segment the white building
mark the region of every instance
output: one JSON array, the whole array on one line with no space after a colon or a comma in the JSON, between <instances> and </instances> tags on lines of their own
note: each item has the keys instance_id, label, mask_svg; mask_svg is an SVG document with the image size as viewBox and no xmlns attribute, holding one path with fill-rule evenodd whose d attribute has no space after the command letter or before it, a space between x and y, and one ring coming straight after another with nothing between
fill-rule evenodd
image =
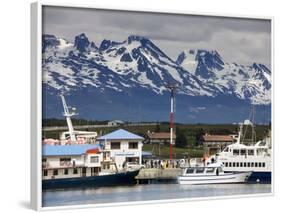
<instances>
[{"instance_id":1,"label":"white building","mask_svg":"<svg viewBox=\"0 0 281 213\"><path fill-rule=\"evenodd\" d=\"M43 145L42 152L42 179L51 179L72 177L76 177L91 176L98 175L106 161L104 158L104 153L100 151L100 147L96 145L83 144L85 145ZM108 157L108 163L110 160Z\"/></svg>"},{"instance_id":2,"label":"white building","mask_svg":"<svg viewBox=\"0 0 281 213\"><path fill-rule=\"evenodd\" d=\"M115 126L122 125L125 123L123 121L119 120L113 120L108 122L108 126Z\"/></svg>"},{"instance_id":3,"label":"white building","mask_svg":"<svg viewBox=\"0 0 281 213\"><path fill-rule=\"evenodd\" d=\"M142 158L142 142L144 138L132 133L122 129L120 129L115 131L97 138L104 150L110 152L110 156L114 162L115 162L118 169L122 169L125 163L132 162L136 163L140 165L142 161L141 156Z\"/></svg>"}]
</instances>

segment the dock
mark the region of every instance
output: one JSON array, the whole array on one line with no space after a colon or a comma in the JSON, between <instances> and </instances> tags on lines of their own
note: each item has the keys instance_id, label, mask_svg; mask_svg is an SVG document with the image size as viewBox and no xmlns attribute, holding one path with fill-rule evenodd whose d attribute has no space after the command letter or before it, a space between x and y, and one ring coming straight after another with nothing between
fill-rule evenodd
<instances>
[{"instance_id":1,"label":"dock","mask_svg":"<svg viewBox=\"0 0 281 213\"><path fill-rule=\"evenodd\" d=\"M144 168L146 169L141 169L139 173L135 178L136 179L138 183L148 183L160 181L176 181L178 176L183 173L181 168L164 168L166 169L158 168Z\"/></svg>"}]
</instances>

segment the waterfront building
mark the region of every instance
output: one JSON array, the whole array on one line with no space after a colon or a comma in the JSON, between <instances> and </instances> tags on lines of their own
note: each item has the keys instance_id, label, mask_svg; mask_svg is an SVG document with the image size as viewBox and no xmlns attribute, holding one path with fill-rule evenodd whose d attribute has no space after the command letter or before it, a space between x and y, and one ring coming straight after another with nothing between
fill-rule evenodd
<instances>
[{"instance_id":1,"label":"waterfront building","mask_svg":"<svg viewBox=\"0 0 281 213\"><path fill-rule=\"evenodd\" d=\"M123 121L119 120L113 120L108 122L108 126L117 126L122 125L125 123Z\"/></svg>"},{"instance_id":2,"label":"waterfront building","mask_svg":"<svg viewBox=\"0 0 281 213\"><path fill-rule=\"evenodd\" d=\"M142 137L122 129L120 129L110 133L97 138L104 151L108 151L110 152L110 156L112 159L116 164L116 165L119 170L124 168L125 164L129 162L133 162L138 164L140 165L142 161L142 141L145 139Z\"/></svg>"},{"instance_id":3,"label":"waterfront building","mask_svg":"<svg viewBox=\"0 0 281 213\"><path fill-rule=\"evenodd\" d=\"M145 142L151 144L170 144L170 132L148 132L145 137L146 138ZM174 134L173 132L173 144L175 144L176 136L175 132Z\"/></svg>"},{"instance_id":4,"label":"waterfront building","mask_svg":"<svg viewBox=\"0 0 281 213\"><path fill-rule=\"evenodd\" d=\"M200 139L199 144L203 145L204 150L206 155L211 155L216 153L222 150L227 146L235 142L235 139L230 135L214 135L204 134Z\"/></svg>"},{"instance_id":5,"label":"waterfront building","mask_svg":"<svg viewBox=\"0 0 281 213\"><path fill-rule=\"evenodd\" d=\"M73 177L84 177L98 175L101 169L105 163L110 161L110 159L104 159L104 153L100 149L99 145L82 144L84 145L43 145L42 150L42 179L55 179ZM109 170L114 168L105 167Z\"/></svg>"}]
</instances>

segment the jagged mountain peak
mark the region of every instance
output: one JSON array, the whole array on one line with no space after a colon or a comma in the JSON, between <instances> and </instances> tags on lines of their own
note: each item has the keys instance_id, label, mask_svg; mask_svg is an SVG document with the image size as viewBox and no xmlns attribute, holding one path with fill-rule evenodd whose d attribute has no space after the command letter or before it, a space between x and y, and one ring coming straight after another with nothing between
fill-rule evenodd
<instances>
[{"instance_id":1,"label":"jagged mountain peak","mask_svg":"<svg viewBox=\"0 0 281 213\"><path fill-rule=\"evenodd\" d=\"M60 43L56 36L49 34L43 34L42 37L42 51L44 52L47 48L51 47L55 47L59 45Z\"/></svg>"},{"instance_id":2,"label":"jagged mountain peak","mask_svg":"<svg viewBox=\"0 0 281 213\"><path fill-rule=\"evenodd\" d=\"M74 46L75 48L81 52L85 52L88 48L90 46L90 42L88 38L85 34L86 33L82 33L80 34L75 37Z\"/></svg>"},{"instance_id":3,"label":"jagged mountain peak","mask_svg":"<svg viewBox=\"0 0 281 213\"><path fill-rule=\"evenodd\" d=\"M271 72L266 65L254 62L252 66L255 71L260 72L265 72L269 74L271 74Z\"/></svg>"},{"instance_id":4,"label":"jagged mountain peak","mask_svg":"<svg viewBox=\"0 0 281 213\"><path fill-rule=\"evenodd\" d=\"M104 51L110 48L111 47L122 44L124 42L119 42L113 41L106 39L104 39L101 43L99 49L100 51Z\"/></svg>"},{"instance_id":5,"label":"jagged mountain peak","mask_svg":"<svg viewBox=\"0 0 281 213\"><path fill-rule=\"evenodd\" d=\"M147 37L135 35L131 35L121 42L104 39L98 47L88 39L84 32L75 37L74 45L66 40L49 34L43 36L43 54L44 63L43 68L45 72L44 82L55 89L60 88L63 83L70 90L78 90L82 88L95 87L102 91L113 90L118 92L125 91L129 88L137 89L142 88L161 94L166 91L165 83L170 82L174 82L182 86L179 93L194 96L208 96L215 97L218 95L233 95L237 98L263 103L270 103L270 90L271 86L270 71L264 64L254 63L249 66L245 66L232 63L225 63L217 50L195 49L188 49L181 52L176 61L171 59L155 44Z\"/></svg>"},{"instance_id":6,"label":"jagged mountain peak","mask_svg":"<svg viewBox=\"0 0 281 213\"><path fill-rule=\"evenodd\" d=\"M127 38L128 44L129 44L135 41L144 42L146 42L150 40L148 38L144 36L135 35L132 35L128 36L128 40Z\"/></svg>"}]
</instances>

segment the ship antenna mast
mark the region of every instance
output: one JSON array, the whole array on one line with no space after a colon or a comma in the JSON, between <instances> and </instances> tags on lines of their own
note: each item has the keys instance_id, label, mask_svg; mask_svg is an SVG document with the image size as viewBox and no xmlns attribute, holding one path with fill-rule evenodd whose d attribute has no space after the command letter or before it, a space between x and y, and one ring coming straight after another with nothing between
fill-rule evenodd
<instances>
[{"instance_id":1,"label":"ship antenna mast","mask_svg":"<svg viewBox=\"0 0 281 213\"><path fill-rule=\"evenodd\" d=\"M256 140L255 123L255 107L253 103L252 114L252 142L254 143Z\"/></svg>"},{"instance_id":2,"label":"ship antenna mast","mask_svg":"<svg viewBox=\"0 0 281 213\"><path fill-rule=\"evenodd\" d=\"M243 132L243 123L239 123L239 130L237 142L239 145L241 143L241 139Z\"/></svg>"},{"instance_id":3,"label":"ship antenna mast","mask_svg":"<svg viewBox=\"0 0 281 213\"><path fill-rule=\"evenodd\" d=\"M78 114L76 113L75 112L76 109L73 107L68 107L64 96L65 95L61 94L60 95L62 102L64 110L63 116L67 117L66 118L67 123L70 137L71 144L76 143L77 143L76 136L74 132L74 130L71 119L72 115L73 116Z\"/></svg>"}]
</instances>

